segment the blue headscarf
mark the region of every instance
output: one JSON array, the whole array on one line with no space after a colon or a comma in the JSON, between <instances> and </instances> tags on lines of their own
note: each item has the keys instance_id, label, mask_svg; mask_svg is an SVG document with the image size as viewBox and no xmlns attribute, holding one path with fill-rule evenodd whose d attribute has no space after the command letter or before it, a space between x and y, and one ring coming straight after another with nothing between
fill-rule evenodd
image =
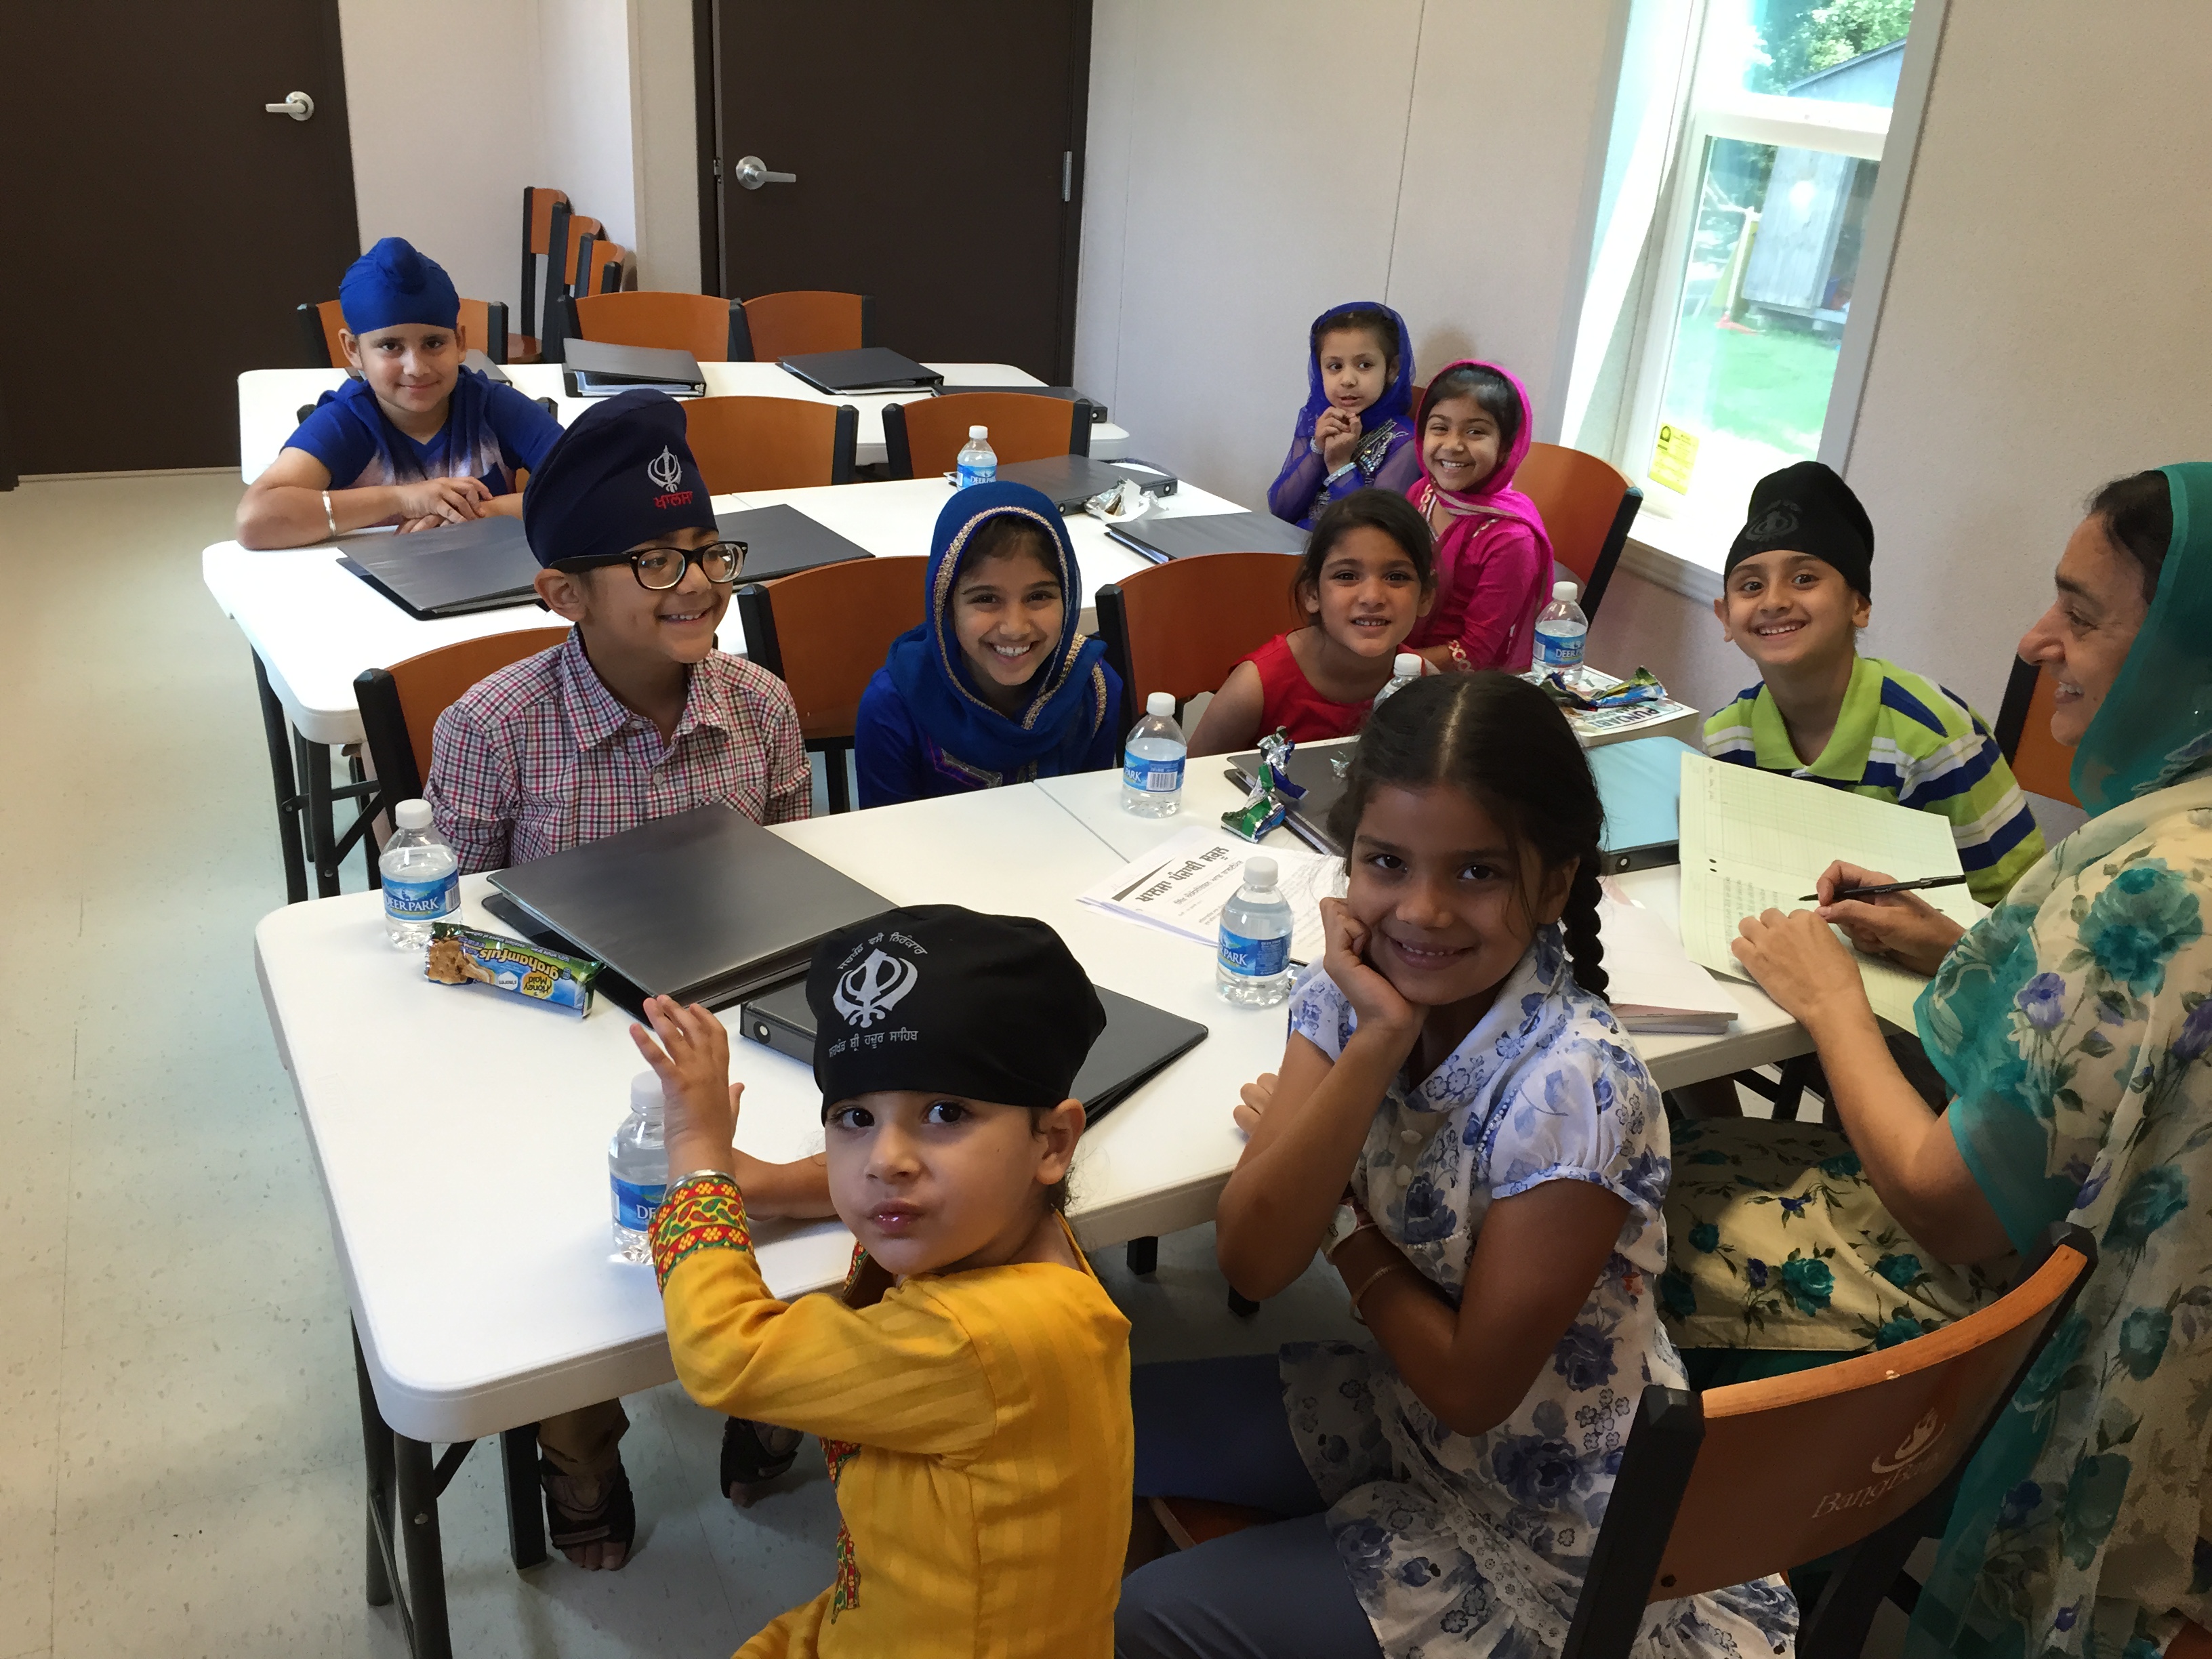
<instances>
[{"instance_id":1,"label":"blue headscarf","mask_svg":"<svg viewBox=\"0 0 2212 1659\"><path fill-rule=\"evenodd\" d=\"M1362 432L1370 432L1383 424L1395 422L1412 435L1411 391L1414 372L1413 349L1404 319L1393 309L1377 301L1353 301L1333 307L1316 319L1310 331L1309 395L1298 417L1296 435L1298 440L1310 439L1319 415L1330 406L1319 366L1318 348L1323 325L1352 311L1374 311L1388 318L1395 328L1395 344L1390 354L1396 358L1397 370L1380 398L1360 413Z\"/></svg>"},{"instance_id":2,"label":"blue headscarf","mask_svg":"<svg viewBox=\"0 0 2212 1659\"><path fill-rule=\"evenodd\" d=\"M1006 778L1055 756L1071 770L1115 711L1109 709L1102 640L1080 636L1081 584L1075 553L1060 515L1049 499L1034 488L1012 482L995 482L957 491L941 511L933 531L926 579L924 623L893 641L884 666L916 722L951 758ZM1024 689L1024 702L1018 717L1004 714L978 695L951 623L953 592L963 550L989 520L1010 514L1036 524L1052 548L1064 600L1064 618L1054 653Z\"/></svg>"},{"instance_id":3,"label":"blue headscarf","mask_svg":"<svg viewBox=\"0 0 2212 1659\"><path fill-rule=\"evenodd\" d=\"M459 295L447 271L403 239L386 236L349 267L340 283L339 299L347 329L357 336L403 324L416 324L451 329L458 326Z\"/></svg>"}]
</instances>

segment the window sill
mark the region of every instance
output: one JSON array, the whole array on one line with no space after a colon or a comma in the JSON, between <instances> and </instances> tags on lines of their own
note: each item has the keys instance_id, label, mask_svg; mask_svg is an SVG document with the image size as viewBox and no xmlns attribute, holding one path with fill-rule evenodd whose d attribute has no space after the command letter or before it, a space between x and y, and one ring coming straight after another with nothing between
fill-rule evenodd
<instances>
[{"instance_id":1,"label":"window sill","mask_svg":"<svg viewBox=\"0 0 2212 1659\"><path fill-rule=\"evenodd\" d=\"M1707 606L1723 593L1721 569L1731 538L1704 525L1645 511L1637 517L1620 558L1620 567L1653 584Z\"/></svg>"}]
</instances>

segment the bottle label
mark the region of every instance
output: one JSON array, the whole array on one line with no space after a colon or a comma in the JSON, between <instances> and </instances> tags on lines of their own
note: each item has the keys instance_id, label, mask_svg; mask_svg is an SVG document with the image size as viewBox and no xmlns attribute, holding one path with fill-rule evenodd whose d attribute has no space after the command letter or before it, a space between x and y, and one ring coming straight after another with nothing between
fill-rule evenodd
<instances>
[{"instance_id":1,"label":"bottle label","mask_svg":"<svg viewBox=\"0 0 2212 1659\"><path fill-rule=\"evenodd\" d=\"M1584 659L1587 629L1555 632L1540 628L1536 630L1535 640L1540 661L1547 667L1568 667L1579 665Z\"/></svg>"},{"instance_id":2,"label":"bottle label","mask_svg":"<svg viewBox=\"0 0 2212 1659\"><path fill-rule=\"evenodd\" d=\"M1287 935L1260 939L1249 939L1232 932L1224 924L1219 933L1218 956L1221 965L1232 974L1244 977L1272 977L1287 970L1291 940Z\"/></svg>"},{"instance_id":3,"label":"bottle label","mask_svg":"<svg viewBox=\"0 0 2212 1659\"><path fill-rule=\"evenodd\" d=\"M381 884L387 919L412 921L438 920L459 910L457 871L434 879L412 882L384 878Z\"/></svg>"},{"instance_id":4,"label":"bottle label","mask_svg":"<svg viewBox=\"0 0 2212 1659\"><path fill-rule=\"evenodd\" d=\"M631 1183L611 1176L614 1218L616 1224L632 1231L643 1232L649 1231L655 1213L665 1196L665 1183L646 1185Z\"/></svg>"},{"instance_id":5,"label":"bottle label","mask_svg":"<svg viewBox=\"0 0 2212 1659\"><path fill-rule=\"evenodd\" d=\"M991 483L995 480L995 462L982 465L972 464L963 459L957 462L956 488L965 489L974 485Z\"/></svg>"},{"instance_id":6,"label":"bottle label","mask_svg":"<svg viewBox=\"0 0 2212 1659\"><path fill-rule=\"evenodd\" d=\"M1176 793L1182 787L1185 759L1180 756L1171 759L1149 758L1132 754L1125 754L1123 776L1125 787L1146 793Z\"/></svg>"}]
</instances>

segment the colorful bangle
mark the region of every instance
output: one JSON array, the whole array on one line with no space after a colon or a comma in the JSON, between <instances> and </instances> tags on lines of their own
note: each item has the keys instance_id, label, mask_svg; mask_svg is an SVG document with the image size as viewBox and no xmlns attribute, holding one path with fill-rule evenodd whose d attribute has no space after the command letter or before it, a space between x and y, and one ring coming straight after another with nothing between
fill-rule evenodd
<instances>
[{"instance_id":1,"label":"colorful bangle","mask_svg":"<svg viewBox=\"0 0 2212 1659\"><path fill-rule=\"evenodd\" d=\"M1350 1313L1354 1322L1366 1325L1361 1309L1362 1299L1370 1288L1381 1279L1407 1266L1405 1262L1394 1261L1375 1269L1352 1294L1350 1303Z\"/></svg>"},{"instance_id":2,"label":"colorful bangle","mask_svg":"<svg viewBox=\"0 0 2212 1659\"><path fill-rule=\"evenodd\" d=\"M1460 641L1455 639L1448 642L1446 647L1452 659L1455 671L1463 672L1472 672L1472 665Z\"/></svg>"}]
</instances>

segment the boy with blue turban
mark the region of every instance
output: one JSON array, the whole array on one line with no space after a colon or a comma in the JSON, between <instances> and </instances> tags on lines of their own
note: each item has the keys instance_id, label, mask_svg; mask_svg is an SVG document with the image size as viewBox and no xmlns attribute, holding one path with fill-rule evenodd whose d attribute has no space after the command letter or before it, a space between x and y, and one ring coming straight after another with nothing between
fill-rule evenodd
<instances>
[{"instance_id":1,"label":"boy with blue turban","mask_svg":"<svg viewBox=\"0 0 2212 1659\"><path fill-rule=\"evenodd\" d=\"M340 285L341 344L360 377L325 395L240 501L237 515L239 540L250 549L308 545L368 526L390 525L404 532L472 520L489 513L520 514L516 471L536 469L562 428L537 402L462 365L458 294L445 270L400 238L387 237L350 266Z\"/></svg>"}]
</instances>

